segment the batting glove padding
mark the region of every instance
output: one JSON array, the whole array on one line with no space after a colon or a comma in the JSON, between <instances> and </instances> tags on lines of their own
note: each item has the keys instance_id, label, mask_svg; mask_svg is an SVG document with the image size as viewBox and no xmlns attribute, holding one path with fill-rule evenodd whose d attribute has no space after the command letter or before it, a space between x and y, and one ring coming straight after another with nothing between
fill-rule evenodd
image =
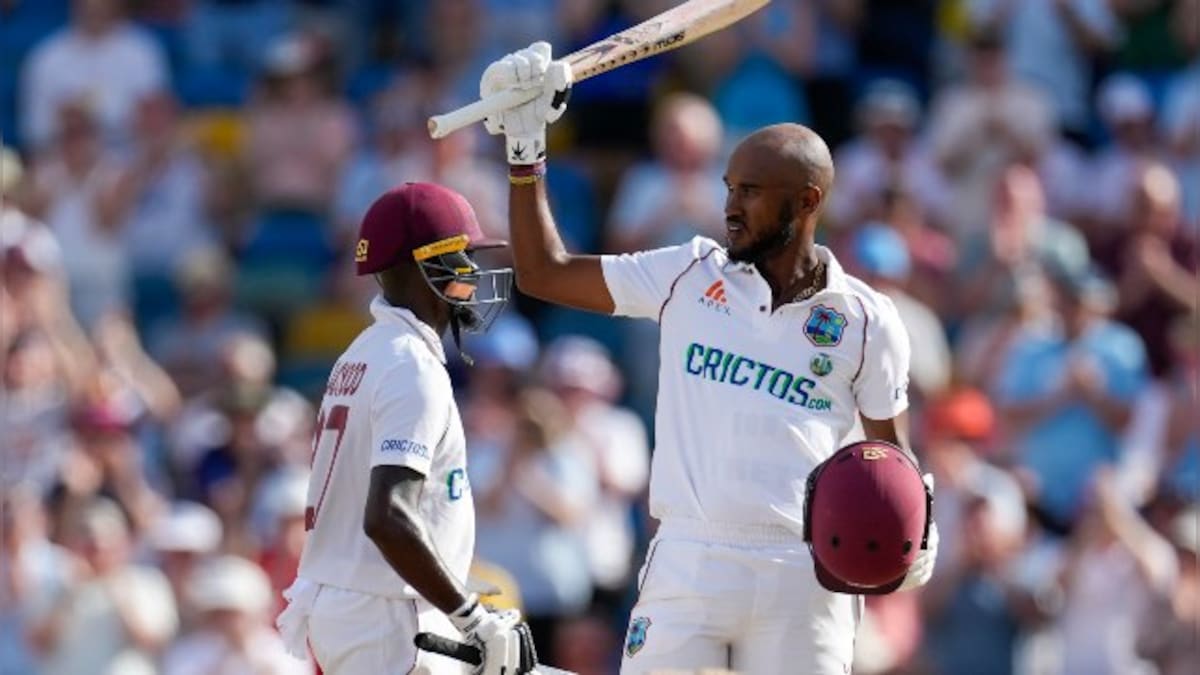
<instances>
[{"instance_id":1,"label":"batting glove padding","mask_svg":"<svg viewBox=\"0 0 1200 675\"><path fill-rule=\"evenodd\" d=\"M897 590L901 591L919 587L925 585L932 577L936 561L939 538L936 522L931 521L925 548L917 555L903 581ZM934 485L934 479L932 474L924 473L922 479L932 495Z\"/></svg>"},{"instance_id":2,"label":"batting glove padding","mask_svg":"<svg viewBox=\"0 0 1200 675\"><path fill-rule=\"evenodd\" d=\"M540 96L529 102L484 119L485 128L492 135L504 134L506 138L506 156L509 164L520 165L532 164L545 158L545 126L559 119L565 111L572 82L572 72L569 64L563 60L554 61L551 57L551 46L545 42L536 42L529 47L510 54L494 62L485 70L480 82L480 97L485 98L508 89L535 89L541 91Z\"/></svg>"},{"instance_id":3,"label":"batting glove padding","mask_svg":"<svg viewBox=\"0 0 1200 675\"><path fill-rule=\"evenodd\" d=\"M473 671L473 675L521 675L531 672L538 664L530 630L518 611L493 612L483 607L473 595L467 608L457 611L448 618L464 635L468 643L476 645L482 652L482 663Z\"/></svg>"}]
</instances>

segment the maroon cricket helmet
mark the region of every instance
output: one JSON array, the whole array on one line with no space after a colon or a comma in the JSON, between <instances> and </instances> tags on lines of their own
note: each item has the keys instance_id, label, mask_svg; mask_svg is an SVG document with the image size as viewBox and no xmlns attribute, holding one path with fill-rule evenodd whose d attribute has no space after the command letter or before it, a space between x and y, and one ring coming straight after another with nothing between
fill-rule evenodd
<instances>
[{"instance_id":1,"label":"maroon cricket helmet","mask_svg":"<svg viewBox=\"0 0 1200 675\"><path fill-rule=\"evenodd\" d=\"M893 444L881 441L861 441L841 448L809 474L804 507L804 540L809 544L818 581L827 590L843 593L869 595L890 593L900 586L909 568L921 550L926 549L932 515L932 493L923 481L918 465L908 453Z\"/></svg>"},{"instance_id":2,"label":"maroon cricket helmet","mask_svg":"<svg viewBox=\"0 0 1200 675\"><path fill-rule=\"evenodd\" d=\"M355 253L356 273L361 276L380 272L402 261L414 261L414 254L425 249L432 254L452 253L505 246L506 242L484 236L472 207L462 195L448 188L432 183L410 182L394 188L383 194L370 206L361 223Z\"/></svg>"}]
</instances>

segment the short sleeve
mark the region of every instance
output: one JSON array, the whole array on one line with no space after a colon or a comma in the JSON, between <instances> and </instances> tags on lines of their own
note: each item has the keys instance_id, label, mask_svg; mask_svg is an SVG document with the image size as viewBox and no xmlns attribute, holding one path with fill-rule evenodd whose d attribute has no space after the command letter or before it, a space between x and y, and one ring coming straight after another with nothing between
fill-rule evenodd
<instances>
[{"instance_id":1,"label":"short sleeve","mask_svg":"<svg viewBox=\"0 0 1200 675\"><path fill-rule=\"evenodd\" d=\"M873 420L885 420L895 417L908 408L908 385L911 350L908 334L893 304L884 296L877 300L880 304L879 311L868 314L862 369L853 385L856 402L862 415Z\"/></svg>"},{"instance_id":2,"label":"short sleeve","mask_svg":"<svg viewBox=\"0 0 1200 675\"><path fill-rule=\"evenodd\" d=\"M664 304L670 296L676 282L687 270L718 249L716 243L698 236L686 244L627 254L601 256L604 278L615 306L614 315L657 320Z\"/></svg>"},{"instance_id":3,"label":"short sleeve","mask_svg":"<svg viewBox=\"0 0 1200 675\"><path fill-rule=\"evenodd\" d=\"M414 360L400 362L381 378L371 406L371 467L383 465L408 467L424 475L430 471L434 450L444 435L450 422L450 411L452 392L448 376L440 363L418 358Z\"/></svg>"}]
</instances>

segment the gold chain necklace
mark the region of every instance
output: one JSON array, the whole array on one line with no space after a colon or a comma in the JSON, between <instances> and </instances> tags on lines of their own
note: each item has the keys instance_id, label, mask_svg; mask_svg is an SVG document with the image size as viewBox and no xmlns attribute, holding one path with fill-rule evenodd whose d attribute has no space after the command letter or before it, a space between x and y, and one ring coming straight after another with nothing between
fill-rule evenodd
<instances>
[{"instance_id":1,"label":"gold chain necklace","mask_svg":"<svg viewBox=\"0 0 1200 675\"><path fill-rule=\"evenodd\" d=\"M813 271L810 282L807 286L796 293L793 297L793 302L803 302L825 287L826 266L824 262L819 262Z\"/></svg>"}]
</instances>

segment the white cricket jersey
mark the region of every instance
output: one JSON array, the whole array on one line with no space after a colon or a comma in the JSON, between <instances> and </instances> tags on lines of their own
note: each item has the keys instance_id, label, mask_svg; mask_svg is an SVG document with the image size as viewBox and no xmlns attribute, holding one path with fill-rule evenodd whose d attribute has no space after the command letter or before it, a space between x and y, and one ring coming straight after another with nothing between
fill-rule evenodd
<instances>
[{"instance_id":1,"label":"white cricket jersey","mask_svg":"<svg viewBox=\"0 0 1200 675\"><path fill-rule=\"evenodd\" d=\"M362 332L335 363L326 387L314 437L314 453L306 513L307 537L300 561L299 576L323 584L386 597L416 597L420 595L399 577L364 531L363 518L372 467L380 465L407 466L426 476L418 511L443 561L462 583L466 581L475 543L474 507L467 480L464 434L438 334L407 310L391 306L378 297L370 304L376 322Z\"/></svg>"},{"instance_id":2,"label":"white cricket jersey","mask_svg":"<svg viewBox=\"0 0 1200 675\"><path fill-rule=\"evenodd\" d=\"M685 518L735 526L784 524L772 505L792 514L801 514L806 478L812 469L838 449L860 412L869 419L890 419L906 409L910 349L907 334L889 298L844 272L828 248L817 246L818 257L827 264L827 287L807 300L783 305L773 313L770 287L753 265L730 261L725 250L712 240L699 237L684 245L602 258L603 272L618 315L654 319L660 323L660 368L650 491L650 513L657 518Z\"/></svg>"}]
</instances>

